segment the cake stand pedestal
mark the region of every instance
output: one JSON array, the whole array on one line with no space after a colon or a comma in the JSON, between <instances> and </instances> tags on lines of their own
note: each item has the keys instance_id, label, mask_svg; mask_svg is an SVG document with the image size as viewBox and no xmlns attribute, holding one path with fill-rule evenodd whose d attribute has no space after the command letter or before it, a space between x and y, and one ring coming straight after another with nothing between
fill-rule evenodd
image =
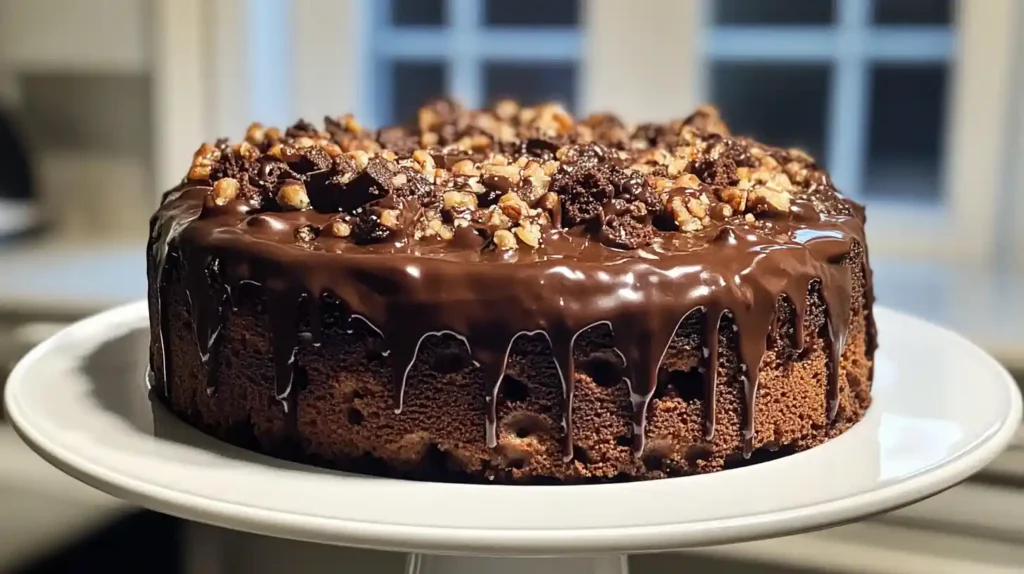
<instances>
[{"instance_id":1,"label":"cake stand pedestal","mask_svg":"<svg viewBox=\"0 0 1024 574\"><path fill-rule=\"evenodd\" d=\"M793 534L850 522L921 500L959 483L994 459L1008 444L1021 420L1021 398L1015 382L997 362L956 334L887 309L876 310L882 345L876 360L873 405L860 423L824 445L775 461L704 476L633 483L578 486L514 486L445 484L386 479L330 471L274 459L228 445L186 426L150 397L144 381L148 341L147 306L143 301L97 315L65 329L29 353L12 372L5 389L5 408L16 430L35 451L64 472L114 496L162 512L229 529L315 543L410 552L407 573L626 573L625 554L724 544ZM290 556L289 570L302 570L305 556Z\"/></svg>"}]
</instances>

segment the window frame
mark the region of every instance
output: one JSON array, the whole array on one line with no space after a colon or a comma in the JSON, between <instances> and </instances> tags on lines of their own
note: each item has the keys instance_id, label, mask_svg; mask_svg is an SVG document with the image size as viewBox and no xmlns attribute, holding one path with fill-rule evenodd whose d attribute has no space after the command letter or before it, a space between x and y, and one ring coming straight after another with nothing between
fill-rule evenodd
<instances>
[{"instance_id":1,"label":"window frame","mask_svg":"<svg viewBox=\"0 0 1024 574\"><path fill-rule=\"evenodd\" d=\"M941 199L937 202L873 198L868 205L868 236L873 255L975 264L994 263L998 242L1005 240L997 231L998 208L996 204L1009 157L1004 148L1013 91L1007 81L1013 57L1013 35L1021 28L1013 17L1018 9L1012 0L978 2L954 1L955 27L945 33L936 26L869 26L874 0L838 0L835 21L831 26L711 25L712 0L702 0L702 19L709 37L703 53L704 60L780 63L819 62L832 64L827 142L830 170L840 189L855 190L851 195L858 199L866 171L870 88L870 66L876 63L911 63L948 62L950 73L940 171ZM987 110L979 115L972 110Z\"/></svg>"},{"instance_id":2,"label":"window frame","mask_svg":"<svg viewBox=\"0 0 1024 574\"><path fill-rule=\"evenodd\" d=\"M156 91L163 91L158 150L178 149L187 140L189 154L201 128L181 120L189 109L203 110L214 126L232 136L259 103L252 96L282 79L261 78L254 47L281 55L294 74L279 96L275 116L315 118L351 110L363 117L378 119L388 80L375 72L386 55L448 60L448 90L468 104L479 104L483 88L479 61L488 59L565 61L577 50L579 86L577 108L582 113L613 109L630 122L671 118L707 99L708 47L720 57L728 57L728 35L749 31L747 26L709 28L710 0L589 0L581 11L581 30L530 30L472 27L483 14L480 0L449 0L450 29L437 36L438 29L403 28L404 40L380 36L378 24L390 4L380 0L226 0L207 6L198 0L185 0L183 10L175 0L175 15L156 19L177 36L163 43L181 50L194 36L182 11L203 21L207 46L224 46L213 51L213 64L203 62L204 50L194 48L189 58L162 56L168 68L157 75ZM897 37L886 29L852 40L870 52L893 51L894 41L916 62L950 57L947 128L940 178L944 202L933 204L873 199L869 206L869 242L873 255L981 265L994 263L1000 246L1024 252L1024 232L1003 229L1000 206L1011 171L1014 101L1021 70L1014 70L1015 34L1022 30L1023 8L1015 0L957 1L955 5L956 39L951 45L929 29ZM829 136L831 154L854 158L839 165L863 165L866 158L866 131L849 127L851 114L832 114ZM863 32L843 24L869 17L873 0L839 0L836 31L823 34L816 27L800 27L803 34L818 33L821 46L846 46L838 38ZM257 42L246 14L259 9L258 3L284 2L289 22L274 22L286 32ZM864 108L869 95L864 88L858 93L832 89L830 109ZM870 85L856 75L866 73L867 65L834 75L833 86ZM158 81L172 72L191 79L206 95L205 101L179 82ZM856 184L864 171L840 167L835 179ZM509 45L531 35L531 49L506 57ZM783 43L766 56L794 56ZM159 0L157 10L171 10L171 0ZM201 75L181 61L199 62ZM233 44L254 48L247 50L227 49Z\"/></svg>"}]
</instances>

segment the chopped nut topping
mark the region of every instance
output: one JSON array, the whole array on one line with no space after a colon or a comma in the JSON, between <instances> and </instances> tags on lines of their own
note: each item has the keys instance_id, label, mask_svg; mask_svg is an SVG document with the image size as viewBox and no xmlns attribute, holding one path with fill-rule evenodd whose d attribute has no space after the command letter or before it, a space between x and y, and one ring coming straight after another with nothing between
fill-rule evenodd
<instances>
[{"instance_id":1,"label":"chopped nut topping","mask_svg":"<svg viewBox=\"0 0 1024 574\"><path fill-rule=\"evenodd\" d=\"M512 184L518 184L521 179L521 170L518 166L496 165L486 165L483 169L483 174L498 176L506 178Z\"/></svg>"},{"instance_id":2,"label":"chopped nut topping","mask_svg":"<svg viewBox=\"0 0 1024 574\"><path fill-rule=\"evenodd\" d=\"M382 225L392 230L398 230L401 226L401 214L398 210L392 209L386 209L381 211L379 218Z\"/></svg>"},{"instance_id":3,"label":"chopped nut topping","mask_svg":"<svg viewBox=\"0 0 1024 574\"><path fill-rule=\"evenodd\" d=\"M537 205L540 208L549 212L554 213L560 212L561 208L559 197L554 193L548 192L539 198Z\"/></svg>"},{"instance_id":4,"label":"chopped nut topping","mask_svg":"<svg viewBox=\"0 0 1024 574\"><path fill-rule=\"evenodd\" d=\"M775 191L769 188L761 188L750 191L749 195L749 201L752 207L756 209L761 208L766 208L770 211L779 212L784 212L789 210L790 204L790 196L788 193Z\"/></svg>"},{"instance_id":5,"label":"chopped nut topping","mask_svg":"<svg viewBox=\"0 0 1024 574\"><path fill-rule=\"evenodd\" d=\"M513 222L518 221L529 213L529 205L518 195L514 193L507 193L499 199L499 206L503 214Z\"/></svg>"},{"instance_id":6,"label":"chopped nut topping","mask_svg":"<svg viewBox=\"0 0 1024 574\"><path fill-rule=\"evenodd\" d=\"M422 172L435 169L435 163L433 158L429 153L424 150L417 150L411 155L415 163L420 166Z\"/></svg>"},{"instance_id":7,"label":"chopped nut topping","mask_svg":"<svg viewBox=\"0 0 1024 574\"><path fill-rule=\"evenodd\" d=\"M791 148L786 151L792 159L801 163L806 164L813 164L814 160L811 156L804 151L800 149L796 148Z\"/></svg>"},{"instance_id":8,"label":"chopped nut topping","mask_svg":"<svg viewBox=\"0 0 1024 574\"><path fill-rule=\"evenodd\" d=\"M469 191L475 194L481 194L487 192L487 187L481 182L481 178L477 177L471 177L466 180L466 186L468 187Z\"/></svg>"},{"instance_id":9,"label":"chopped nut topping","mask_svg":"<svg viewBox=\"0 0 1024 574\"><path fill-rule=\"evenodd\" d=\"M640 163L662 165L667 165L673 158L667 150L660 148L651 148L640 153L637 159L638 159Z\"/></svg>"},{"instance_id":10,"label":"chopped nut topping","mask_svg":"<svg viewBox=\"0 0 1024 574\"><path fill-rule=\"evenodd\" d=\"M340 219L334 219L325 226L324 232L329 235L338 238L345 238L350 236L352 232L352 229L350 225Z\"/></svg>"},{"instance_id":11,"label":"chopped nut topping","mask_svg":"<svg viewBox=\"0 0 1024 574\"><path fill-rule=\"evenodd\" d=\"M519 112L519 105L516 101L508 99L504 99L496 103L494 110L497 117L502 120L507 121L513 120Z\"/></svg>"},{"instance_id":12,"label":"chopped nut topping","mask_svg":"<svg viewBox=\"0 0 1024 574\"><path fill-rule=\"evenodd\" d=\"M511 231L504 229L499 229L494 234L493 238L496 246L502 250L509 250L516 249L518 246L515 235Z\"/></svg>"},{"instance_id":13,"label":"chopped nut topping","mask_svg":"<svg viewBox=\"0 0 1024 574\"><path fill-rule=\"evenodd\" d=\"M732 137L715 108L703 107L684 119L629 127L613 115L595 114L578 123L558 104L523 106L513 100L501 100L488 110L466 110L453 100L439 99L420 109L415 125L366 130L350 115L324 119L324 129L302 120L284 130L253 123L238 144L222 140L201 146L194 155L186 179L211 187L208 201L220 206L242 197L256 209L274 209L272 197L284 211L314 209L333 218L317 229L298 228L296 238L302 245L331 237L362 244L384 241L408 226L409 239L453 239L456 229L469 226L479 234L491 233L498 249L540 247L550 232L572 228L613 249L631 250L668 238L663 235L712 230L723 222L769 227L785 218L796 200L830 215L852 215L853 207L837 193L830 178L804 151L771 147L743 137Z\"/></svg>"},{"instance_id":14,"label":"chopped nut topping","mask_svg":"<svg viewBox=\"0 0 1024 574\"><path fill-rule=\"evenodd\" d=\"M341 124L346 132L354 134L358 134L362 132L363 128L354 117L352 114L345 114L341 119Z\"/></svg>"},{"instance_id":15,"label":"chopped nut topping","mask_svg":"<svg viewBox=\"0 0 1024 574\"><path fill-rule=\"evenodd\" d=\"M206 180L210 178L211 172L211 168L209 167L198 165L193 165L190 169L187 176L188 180L197 181Z\"/></svg>"},{"instance_id":16,"label":"chopped nut topping","mask_svg":"<svg viewBox=\"0 0 1024 574\"><path fill-rule=\"evenodd\" d=\"M259 149L254 145L246 141L244 141L239 144L238 152L241 157L247 161L254 162L259 159L260 155Z\"/></svg>"},{"instance_id":17,"label":"chopped nut topping","mask_svg":"<svg viewBox=\"0 0 1024 574\"><path fill-rule=\"evenodd\" d=\"M471 160L463 160L456 163L452 168L452 172L457 175L468 176L476 176L481 174L476 168L474 164Z\"/></svg>"},{"instance_id":18,"label":"chopped nut topping","mask_svg":"<svg viewBox=\"0 0 1024 574\"><path fill-rule=\"evenodd\" d=\"M698 189L701 184L700 180L692 173L685 173L681 175L673 182L675 186L691 189Z\"/></svg>"},{"instance_id":19,"label":"chopped nut topping","mask_svg":"<svg viewBox=\"0 0 1024 574\"><path fill-rule=\"evenodd\" d=\"M369 163L370 155L365 151L360 150L356 150L348 153L348 157L352 159L355 163L358 169L362 170L366 168Z\"/></svg>"},{"instance_id":20,"label":"chopped nut topping","mask_svg":"<svg viewBox=\"0 0 1024 574\"><path fill-rule=\"evenodd\" d=\"M777 160L773 157L769 155L765 155L760 161L761 167L768 170L775 170L779 169L779 164Z\"/></svg>"},{"instance_id":21,"label":"chopped nut topping","mask_svg":"<svg viewBox=\"0 0 1024 574\"><path fill-rule=\"evenodd\" d=\"M262 145L264 143L266 135L266 131L261 123L255 122L248 127L245 136L245 140L249 143L256 146Z\"/></svg>"},{"instance_id":22,"label":"chopped nut topping","mask_svg":"<svg viewBox=\"0 0 1024 574\"><path fill-rule=\"evenodd\" d=\"M683 174L686 169L688 163L685 159L675 158L667 165L667 173L669 177L677 177Z\"/></svg>"},{"instance_id":23,"label":"chopped nut topping","mask_svg":"<svg viewBox=\"0 0 1024 574\"><path fill-rule=\"evenodd\" d=\"M438 133L428 132L424 132L421 137L421 145L426 148L429 148L438 145L440 139Z\"/></svg>"},{"instance_id":24,"label":"chopped nut topping","mask_svg":"<svg viewBox=\"0 0 1024 574\"><path fill-rule=\"evenodd\" d=\"M540 243L540 231L538 226L527 223L524 223L514 229L515 236L526 245L535 248L539 247Z\"/></svg>"},{"instance_id":25,"label":"chopped nut topping","mask_svg":"<svg viewBox=\"0 0 1024 574\"><path fill-rule=\"evenodd\" d=\"M188 179L193 181L209 179L214 166L221 158L221 154L218 148L205 142L194 154L191 168L188 175Z\"/></svg>"},{"instance_id":26,"label":"chopped nut topping","mask_svg":"<svg viewBox=\"0 0 1024 574\"><path fill-rule=\"evenodd\" d=\"M709 211L711 219L720 222L724 221L733 215L733 211L730 205L726 203L717 203L711 206Z\"/></svg>"},{"instance_id":27,"label":"chopped nut topping","mask_svg":"<svg viewBox=\"0 0 1024 574\"><path fill-rule=\"evenodd\" d=\"M703 225L700 219L689 211L686 198L680 195L673 195L669 202L669 210L676 224L681 231L696 231L702 229Z\"/></svg>"},{"instance_id":28,"label":"chopped nut topping","mask_svg":"<svg viewBox=\"0 0 1024 574\"><path fill-rule=\"evenodd\" d=\"M729 204L734 212L742 212L745 210L747 202L747 191L743 189L726 187L720 191L720 196L723 201Z\"/></svg>"},{"instance_id":29,"label":"chopped nut topping","mask_svg":"<svg viewBox=\"0 0 1024 574\"><path fill-rule=\"evenodd\" d=\"M319 145L325 152L329 157L334 158L342 155L344 152L339 145L333 142L324 142Z\"/></svg>"},{"instance_id":30,"label":"chopped nut topping","mask_svg":"<svg viewBox=\"0 0 1024 574\"><path fill-rule=\"evenodd\" d=\"M706 206L698 198L692 197L688 197L686 203L686 207L690 214L697 218L704 218L707 214Z\"/></svg>"},{"instance_id":31,"label":"chopped nut topping","mask_svg":"<svg viewBox=\"0 0 1024 574\"><path fill-rule=\"evenodd\" d=\"M277 195L277 201L283 209L298 211L309 209L311 204L304 185L300 182L295 180L286 180L281 186Z\"/></svg>"},{"instance_id":32,"label":"chopped nut topping","mask_svg":"<svg viewBox=\"0 0 1024 574\"><path fill-rule=\"evenodd\" d=\"M211 191L213 202L217 205L221 206L225 205L237 197L240 187L238 181L232 178L222 178L214 183Z\"/></svg>"},{"instance_id":33,"label":"chopped nut topping","mask_svg":"<svg viewBox=\"0 0 1024 574\"><path fill-rule=\"evenodd\" d=\"M444 193L443 198L443 204L446 209L454 210L465 209L475 209L477 206L477 199L475 195L471 193L452 191Z\"/></svg>"},{"instance_id":34,"label":"chopped nut topping","mask_svg":"<svg viewBox=\"0 0 1024 574\"><path fill-rule=\"evenodd\" d=\"M274 145L268 150L268 154L281 160L287 162L294 162L299 160L301 156L298 150L293 145L279 143Z\"/></svg>"}]
</instances>

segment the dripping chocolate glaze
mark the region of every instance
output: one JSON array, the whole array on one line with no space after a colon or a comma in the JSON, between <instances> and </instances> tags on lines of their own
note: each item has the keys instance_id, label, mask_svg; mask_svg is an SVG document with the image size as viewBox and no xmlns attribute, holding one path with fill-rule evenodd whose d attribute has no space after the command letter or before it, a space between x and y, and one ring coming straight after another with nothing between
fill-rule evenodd
<instances>
[{"instance_id":1,"label":"dripping chocolate glaze","mask_svg":"<svg viewBox=\"0 0 1024 574\"><path fill-rule=\"evenodd\" d=\"M301 316L310 315L313 344L320 342L319 301L329 293L353 316L361 317L383 335L393 376L395 407L400 416L407 373L425 336L448 332L463 339L484 378L487 406L485 435L488 446L496 446L497 396L512 344L519 335L541 333L547 337L562 381L566 461L572 457L573 343L581 332L600 323L611 327L615 348L624 360L633 413L634 451L643 453L648 405L656 388L659 366L680 323L694 310L704 310L706 435L713 437L720 320L728 312L737 330L737 346L746 403L743 421L744 455L753 450L758 375L780 297L787 297L795 309L795 346L802 347L807 294L812 283L817 283L826 306L829 363L826 414L831 421L838 406L839 362L849 329L853 267L842 260L863 240L863 211L855 208L850 215L819 215L810 205L795 201L787 216L774 219L770 234L742 224L717 226L699 249L673 250L671 233L638 251L619 251L562 231L548 231L541 249L515 260L480 249L442 248L400 239L383 245L364 246L322 237L315 250L296 245L294 231L304 224L324 225L331 216L313 211L253 214L245 207L202 210L208 187L187 185L171 193L154 218L150 247L158 292L157 317L163 363L158 370L167 389L167 320L163 271L168 253L179 253L201 357L212 356L231 303L230 294L245 282L261 285L268 299L277 397L294 418L294 371ZM873 333L869 333L869 353L874 351ZM211 366L210 389L217 382Z\"/></svg>"}]
</instances>

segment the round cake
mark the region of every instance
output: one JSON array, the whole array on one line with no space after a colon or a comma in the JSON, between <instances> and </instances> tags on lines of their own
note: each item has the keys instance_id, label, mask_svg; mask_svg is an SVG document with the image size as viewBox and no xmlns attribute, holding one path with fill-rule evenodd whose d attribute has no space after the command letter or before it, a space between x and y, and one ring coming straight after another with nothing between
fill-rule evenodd
<instances>
[{"instance_id":1,"label":"round cake","mask_svg":"<svg viewBox=\"0 0 1024 574\"><path fill-rule=\"evenodd\" d=\"M704 106L685 119L630 127L609 113L576 120L557 105L524 106L504 100L487 110L466 110L448 99L421 107L416 125L364 130L353 117L326 118L323 128L302 120L283 131L254 123L239 143L223 140L200 146L182 183L165 194L152 220L148 253L152 388L171 410L191 425L241 447L297 461L359 473L430 480L532 484L560 484L653 479L719 471L796 453L830 440L860 420L869 406L875 341L872 283L864 235L864 209L838 193L829 177L807 154L732 135L715 110Z\"/></svg>"}]
</instances>

